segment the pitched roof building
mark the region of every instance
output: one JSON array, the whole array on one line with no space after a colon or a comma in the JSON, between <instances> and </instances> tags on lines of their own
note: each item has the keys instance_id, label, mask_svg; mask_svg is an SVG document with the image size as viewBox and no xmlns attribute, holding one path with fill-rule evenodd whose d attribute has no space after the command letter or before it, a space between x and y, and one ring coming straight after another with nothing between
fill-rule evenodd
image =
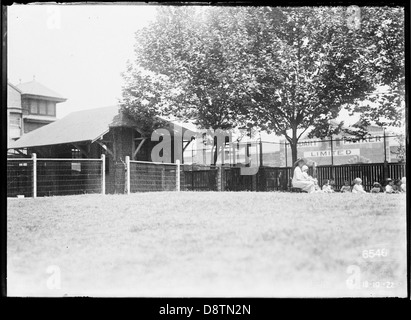
<instances>
[{"instance_id":1,"label":"pitched roof building","mask_svg":"<svg viewBox=\"0 0 411 320\"><path fill-rule=\"evenodd\" d=\"M8 82L7 91L8 138L8 143L17 139L29 132L39 128L56 120L56 104L66 101L67 99L37 81L34 80L29 82L14 85Z\"/></svg>"},{"instance_id":2,"label":"pitched roof building","mask_svg":"<svg viewBox=\"0 0 411 320\"><path fill-rule=\"evenodd\" d=\"M23 135L18 140L9 142L8 148L28 156L33 153L37 154L39 158L100 158L103 153L106 157L106 193L122 192L124 188L124 160L127 155L132 160L152 161L151 154L153 148L158 142L142 135L136 122L131 118L122 112L118 105L74 112L65 117L36 130ZM173 122L167 121L164 128L170 130L171 139L176 139L174 133L181 132L181 137L188 128ZM181 141L180 143L188 143L191 141Z\"/></svg>"}]
</instances>

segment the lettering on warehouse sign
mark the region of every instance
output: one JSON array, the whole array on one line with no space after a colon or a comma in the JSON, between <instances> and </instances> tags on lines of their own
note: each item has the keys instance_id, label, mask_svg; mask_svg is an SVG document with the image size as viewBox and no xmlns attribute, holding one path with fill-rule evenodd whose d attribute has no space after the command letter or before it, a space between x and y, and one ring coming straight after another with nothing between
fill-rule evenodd
<instances>
[{"instance_id":1,"label":"lettering on warehouse sign","mask_svg":"<svg viewBox=\"0 0 411 320\"><path fill-rule=\"evenodd\" d=\"M364 144L373 143L383 143L383 137L379 136L374 136L374 137L356 138L349 139L349 138L344 137L343 140L342 139L344 145L351 144L361 144L366 143Z\"/></svg>"},{"instance_id":2,"label":"lettering on warehouse sign","mask_svg":"<svg viewBox=\"0 0 411 320\"><path fill-rule=\"evenodd\" d=\"M360 155L360 149L341 149L337 150L333 150L331 153L331 150L324 150L312 151L304 152L304 157L308 158L313 157L330 157L331 155L336 156L347 156Z\"/></svg>"},{"instance_id":3,"label":"lettering on warehouse sign","mask_svg":"<svg viewBox=\"0 0 411 320\"><path fill-rule=\"evenodd\" d=\"M339 142L343 145L362 144L368 144L383 143L383 137L381 136L374 136L370 137L366 137L362 138L354 137L349 137L335 138L334 142L332 142L338 146ZM298 144L299 149L300 148L304 148L317 147L325 143L326 143L330 144L330 140L321 141L319 140L301 140Z\"/></svg>"}]
</instances>

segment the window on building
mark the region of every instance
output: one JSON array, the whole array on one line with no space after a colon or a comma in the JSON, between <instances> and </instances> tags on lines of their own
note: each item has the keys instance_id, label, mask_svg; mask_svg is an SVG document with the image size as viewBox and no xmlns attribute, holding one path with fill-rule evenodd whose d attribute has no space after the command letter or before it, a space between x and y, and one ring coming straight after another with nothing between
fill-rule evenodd
<instances>
[{"instance_id":1,"label":"window on building","mask_svg":"<svg viewBox=\"0 0 411 320\"><path fill-rule=\"evenodd\" d=\"M21 128L21 118L19 117L13 117L11 118L10 119L10 124L11 126Z\"/></svg>"},{"instance_id":2,"label":"window on building","mask_svg":"<svg viewBox=\"0 0 411 320\"><path fill-rule=\"evenodd\" d=\"M19 138L21 135L21 120L20 115L16 114L10 114L9 125L9 129L8 134L9 138L14 139Z\"/></svg>"},{"instance_id":3,"label":"window on building","mask_svg":"<svg viewBox=\"0 0 411 320\"><path fill-rule=\"evenodd\" d=\"M38 101L36 100L30 99L29 101L30 113L33 114L38 114Z\"/></svg>"},{"instance_id":4,"label":"window on building","mask_svg":"<svg viewBox=\"0 0 411 320\"><path fill-rule=\"evenodd\" d=\"M47 114L51 116L55 116L56 112L55 114L55 103L51 101L47 101Z\"/></svg>"},{"instance_id":5,"label":"window on building","mask_svg":"<svg viewBox=\"0 0 411 320\"><path fill-rule=\"evenodd\" d=\"M47 108L46 101L38 101L39 114L44 115L48 114L47 113Z\"/></svg>"}]
</instances>

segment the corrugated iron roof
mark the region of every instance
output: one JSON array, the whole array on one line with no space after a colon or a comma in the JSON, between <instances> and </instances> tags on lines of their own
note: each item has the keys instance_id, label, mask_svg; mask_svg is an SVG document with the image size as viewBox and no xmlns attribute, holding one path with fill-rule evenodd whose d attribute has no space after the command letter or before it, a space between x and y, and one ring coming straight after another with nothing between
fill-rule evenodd
<instances>
[{"instance_id":1,"label":"corrugated iron roof","mask_svg":"<svg viewBox=\"0 0 411 320\"><path fill-rule=\"evenodd\" d=\"M56 100L60 101L66 101L67 99L62 96L58 93L50 89L38 82L34 80L29 82L23 83L16 85L16 86L21 92L23 94L33 95L46 97L58 99Z\"/></svg>"},{"instance_id":2,"label":"corrugated iron roof","mask_svg":"<svg viewBox=\"0 0 411 320\"><path fill-rule=\"evenodd\" d=\"M105 107L74 112L61 119L44 126L40 128L23 135L20 139L12 142L8 145L8 149L13 149L60 144L87 141L94 141L107 132L115 117L118 116L119 108L118 106L111 106L109 107Z\"/></svg>"},{"instance_id":3,"label":"corrugated iron roof","mask_svg":"<svg viewBox=\"0 0 411 320\"><path fill-rule=\"evenodd\" d=\"M8 149L14 149L61 144L79 142L93 142L108 132L111 127L130 127L138 130L138 126L136 122L128 116L121 112L119 106L112 106L86 110L74 112L61 119L25 134L19 139L15 141L11 141L8 146ZM187 123L179 123L174 121L166 120L170 123L173 123L184 129L194 129L192 125L187 126Z\"/></svg>"}]
</instances>

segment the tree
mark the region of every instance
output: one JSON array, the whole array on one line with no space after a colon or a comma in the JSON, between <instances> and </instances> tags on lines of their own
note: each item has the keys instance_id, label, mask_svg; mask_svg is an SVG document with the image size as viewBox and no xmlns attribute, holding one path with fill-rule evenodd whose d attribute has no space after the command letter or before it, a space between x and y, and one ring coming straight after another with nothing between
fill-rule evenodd
<instances>
[{"instance_id":1,"label":"tree","mask_svg":"<svg viewBox=\"0 0 411 320\"><path fill-rule=\"evenodd\" d=\"M137 32L135 49L136 57L135 63L130 63L127 72L123 75L126 81L123 91L122 109L135 118L145 119L144 123L147 128L155 128L154 118L159 114L179 116L183 119L195 120L195 124L205 129L232 129L242 125L241 115L245 114L239 110L242 106L241 95L239 91L241 80L236 74L227 70L234 69L229 58L230 36L230 31L239 32L228 28L226 23L234 13L235 9L227 9L222 13L216 8L208 10L197 10L193 7L161 7L158 11L157 20L148 27ZM213 162L217 160L217 155L220 150L214 152ZM147 72L151 75L143 77L140 72ZM213 145L217 145L215 138Z\"/></svg>"},{"instance_id":2,"label":"tree","mask_svg":"<svg viewBox=\"0 0 411 320\"><path fill-rule=\"evenodd\" d=\"M167 97L168 93L171 88L167 77L163 75L159 75L137 67L135 69L129 61L127 69L122 75L125 81L122 92L122 101L119 103L123 111L134 119L139 126L139 129L143 135L147 137L151 135L152 131L165 125L165 121L160 117L162 114L161 110L168 106L168 101Z\"/></svg>"},{"instance_id":3,"label":"tree","mask_svg":"<svg viewBox=\"0 0 411 320\"><path fill-rule=\"evenodd\" d=\"M136 64L159 75L167 77L168 90L160 90L168 102L160 111L195 120L202 128L227 129L235 127L253 127L285 136L291 146L293 163L297 156L297 143L303 133L310 129L309 136L324 137L341 131L343 122L331 127L330 121L336 118L342 108L361 113L360 127L364 128L370 121L385 118L386 123L398 125L401 108L400 99L404 76L402 18L400 9L390 8L364 8L360 10L362 19L360 26L348 23L351 13L344 8L320 8L218 7L166 7L160 9L157 21L137 34ZM382 84L392 87L389 92L375 93ZM381 102L378 106L362 106L361 102L368 99L372 102ZM157 109L154 98L149 106L150 110Z\"/></svg>"},{"instance_id":4,"label":"tree","mask_svg":"<svg viewBox=\"0 0 411 320\"><path fill-rule=\"evenodd\" d=\"M367 67L369 68L370 80L374 82L374 87L383 86L385 87L382 92L370 94L367 98L372 104L354 106L349 110L360 114L362 127L369 125L371 120L381 126L399 126L403 123L401 119L403 118L405 99L405 76L404 55L405 51L404 44L404 8L375 7L362 9L361 28L359 33L355 34L357 43L363 50L364 59L368 62Z\"/></svg>"},{"instance_id":5,"label":"tree","mask_svg":"<svg viewBox=\"0 0 411 320\"><path fill-rule=\"evenodd\" d=\"M364 31L350 27L346 22L347 16L344 8L294 8L281 10L284 16L282 23L270 30L270 25L263 25L269 30L261 37L262 31L250 33L250 38L255 40L252 49L246 56L254 56L254 61L258 61L257 68L250 68L250 72L254 72L257 84L249 97L249 114L255 115L249 119L258 119L252 123L263 129L274 131L285 136L291 147L293 163L297 158L297 141L307 130L311 130L309 136L325 137L337 133L343 129L343 123L332 126L330 121L335 119L344 106L354 112L361 112L360 129L364 129L370 120L378 120L383 117L391 124L398 125L400 117L400 106L389 102L399 99L399 94L386 93L374 94L379 85L390 83L403 77L404 69L400 67L403 62L403 53L400 49L390 50L390 46L386 45L386 51L381 54L379 46L373 46L373 42L378 42L375 36L381 22L372 7L365 17L373 17L372 22L368 22ZM398 12L389 16L397 22L389 34L401 43L401 32L396 33L402 21ZM367 99L374 101L386 101L376 106L361 106L361 102ZM272 52L267 51L275 41L280 49L274 53L274 59L270 59ZM265 12L254 11L262 18L253 21L265 21ZM375 67L374 59L379 59L383 67L379 68ZM364 130L357 130L349 133L364 134ZM383 64L384 59L389 60L390 65ZM398 65L395 72L388 72ZM280 64L272 64L279 58ZM275 82L271 77L275 71Z\"/></svg>"}]
</instances>

